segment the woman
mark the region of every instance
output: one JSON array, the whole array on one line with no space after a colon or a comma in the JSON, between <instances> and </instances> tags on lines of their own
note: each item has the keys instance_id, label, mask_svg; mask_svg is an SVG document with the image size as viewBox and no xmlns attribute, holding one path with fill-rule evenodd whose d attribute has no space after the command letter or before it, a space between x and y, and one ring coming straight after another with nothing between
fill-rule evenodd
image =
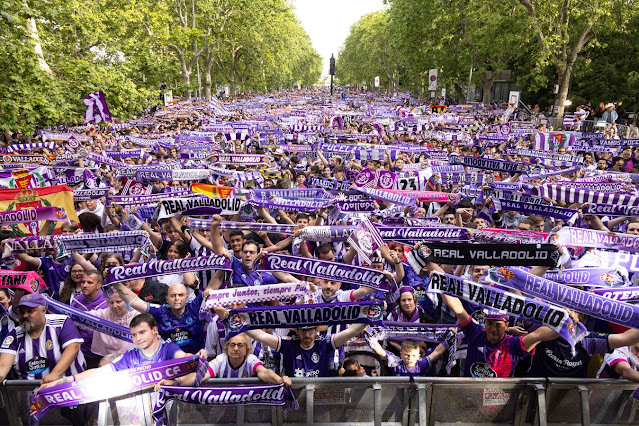
<instances>
[{"instance_id":1,"label":"woman","mask_svg":"<svg viewBox=\"0 0 639 426\"><path fill-rule=\"evenodd\" d=\"M224 352L211 361L209 363L208 371L203 378L202 382L211 378L232 378L259 377L263 382L274 384L283 384L286 386L291 386L291 379L287 376L280 376L271 370L267 369L257 357L252 354L252 340L245 334L241 333L227 340L224 345ZM170 380L164 379L155 387L158 391L160 385L181 386L191 386L195 379L197 373L191 373L181 378Z\"/></svg>"},{"instance_id":2,"label":"woman","mask_svg":"<svg viewBox=\"0 0 639 426\"><path fill-rule=\"evenodd\" d=\"M59 301L66 304L71 304L71 301L80 294L81 286L85 271L82 265L78 263L74 263L71 268L68 274L66 279L63 283L59 296Z\"/></svg>"},{"instance_id":3,"label":"woman","mask_svg":"<svg viewBox=\"0 0 639 426\"><path fill-rule=\"evenodd\" d=\"M15 325L9 314L12 300L11 294L7 288L0 288L0 339L4 340L4 337L8 335L15 327Z\"/></svg>"},{"instance_id":4,"label":"woman","mask_svg":"<svg viewBox=\"0 0 639 426\"><path fill-rule=\"evenodd\" d=\"M182 283L187 287L188 297L188 301L195 299L196 296L194 290L198 285L198 281L193 272L185 272L183 273L165 274L157 277L157 281L170 287L173 284L178 283ZM170 243L167 252L167 260L175 260L188 257L189 255L188 249L185 243L181 239Z\"/></svg>"},{"instance_id":5,"label":"woman","mask_svg":"<svg viewBox=\"0 0 639 426\"><path fill-rule=\"evenodd\" d=\"M95 331L93 337L91 348L91 352L103 357L99 365L100 366L107 364L114 358L122 354L127 350L136 346L132 343ZM128 328L131 321L138 313L136 310L128 311L124 302L118 293L114 292L108 299L108 308L100 309L89 311L87 313L123 326Z\"/></svg>"},{"instance_id":6,"label":"woman","mask_svg":"<svg viewBox=\"0 0 639 426\"><path fill-rule=\"evenodd\" d=\"M409 286L402 286L399 291L400 293L400 297L394 309L387 315L387 320L412 323L427 323L432 322L432 318L427 314L424 311L418 303L417 297L413 288Z\"/></svg>"},{"instance_id":7,"label":"woman","mask_svg":"<svg viewBox=\"0 0 639 426\"><path fill-rule=\"evenodd\" d=\"M100 263L100 272L103 278L106 280L108 273L108 268L113 267L122 266L124 265L124 261L121 255L116 253L107 253L102 255Z\"/></svg>"}]
</instances>

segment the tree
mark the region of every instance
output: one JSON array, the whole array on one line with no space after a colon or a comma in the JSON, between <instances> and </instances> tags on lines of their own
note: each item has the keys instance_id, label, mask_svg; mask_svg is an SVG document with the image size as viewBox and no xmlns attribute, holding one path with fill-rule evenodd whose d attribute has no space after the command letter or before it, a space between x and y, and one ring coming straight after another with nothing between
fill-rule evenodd
<instances>
[{"instance_id":1,"label":"tree","mask_svg":"<svg viewBox=\"0 0 639 426\"><path fill-rule=\"evenodd\" d=\"M559 90L555 104L559 117L563 116L564 110L564 105L570 86L574 66L579 56L587 45L594 43L601 32L607 28L612 22L612 12L618 8L626 12L636 8L635 2L622 0L595 0L587 2L576 2L568 0L516 0L528 12L528 25L536 37L538 45L537 67L533 70L541 74L541 70L547 66L552 66L556 71ZM626 18L617 25L625 26Z\"/></svg>"}]
</instances>

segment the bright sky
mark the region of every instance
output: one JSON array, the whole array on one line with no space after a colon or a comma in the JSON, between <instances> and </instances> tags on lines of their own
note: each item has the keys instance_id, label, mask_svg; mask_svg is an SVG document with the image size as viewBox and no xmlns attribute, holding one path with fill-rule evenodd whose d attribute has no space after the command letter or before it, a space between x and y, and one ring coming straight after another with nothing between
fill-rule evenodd
<instances>
[{"instance_id":1,"label":"bright sky","mask_svg":"<svg viewBox=\"0 0 639 426\"><path fill-rule=\"evenodd\" d=\"M349 33L351 25L357 22L363 15L380 10L384 8L383 0L292 0L296 14L302 25L311 38L313 46L323 58L323 76L328 76L329 60L332 53L337 58L339 50Z\"/></svg>"}]
</instances>

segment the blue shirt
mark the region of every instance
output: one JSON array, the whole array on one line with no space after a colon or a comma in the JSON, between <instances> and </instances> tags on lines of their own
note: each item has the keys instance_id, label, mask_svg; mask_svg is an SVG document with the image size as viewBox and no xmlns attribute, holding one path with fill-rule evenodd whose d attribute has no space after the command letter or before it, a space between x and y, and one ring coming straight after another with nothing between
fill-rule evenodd
<instances>
[{"instance_id":1,"label":"blue shirt","mask_svg":"<svg viewBox=\"0 0 639 426\"><path fill-rule=\"evenodd\" d=\"M137 347L128 350L122 355L114 360L110 364L114 371L119 371L131 368L149 365L164 361L173 359L175 357L175 353L181 350L177 345L171 342L161 341L160 347L154 355L150 357L146 357Z\"/></svg>"},{"instance_id":2,"label":"blue shirt","mask_svg":"<svg viewBox=\"0 0 639 426\"><path fill-rule=\"evenodd\" d=\"M157 322L160 335L164 339L177 344L182 351L194 354L204 347L204 331L202 323L199 317L199 310L204 296L201 294L194 299L186 304L185 312L180 318L176 318L172 313L170 307L166 305L159 306L148 304L148 313L154 316Z\"/></svg>"},{"instance_id":3,"label":"blue shirt","mask_svg":"<svg viewBox=\"0 0 639 426\"><path fill-rule=\"evenodd\" d=\"M42 274L44 281L52 293L54 298L58 299L61 283L65 281L70 271L70 266L68 262L64 263L59 263L55 261L50 257L39 258L41 262L40 270Z\"/></svg>"},{"instance_id":4,"label":"blue shirt","mask_svg":"<svg viewBox=\"0 0 639 426\"><path fill-rule=\"evenodd\" d=\"M232 256L231 260L232 272L233 270L231 287L246 287L263 285L276 284L278 283L274 276L269 273L263 272L255 272L247 273L244 268L241 260L233 256Z\"/></svg>"},{"instance_id":5,"label":"blue shirt","mask_svg":"<svg viewBox=\"0 0 639 426\"><path fill-rule=\"evenodd\" d=\"M327 335L325 336L317 336L312 347L307 349L303 348L298 338L288 339L279 337L279 343L277 349L283 356L284 371L286 375L293 377L329 377L329 365L332 359L332 355L336 349L333 342L333 335Z\"/></svg>"},{"instance_id":6,"label":"blue shirt","mask_svg":"<svg viewBox=\"0 0 639 426\"><path fill-rule=\"evenodd\" d=\"M396 355L386 350L387 363L393 370L393 374L399 376L425 376L430 375L431 365L429 358L425 357L419 359L413 368L408 368L402 359Z\"/></svg>"}]
</instances>

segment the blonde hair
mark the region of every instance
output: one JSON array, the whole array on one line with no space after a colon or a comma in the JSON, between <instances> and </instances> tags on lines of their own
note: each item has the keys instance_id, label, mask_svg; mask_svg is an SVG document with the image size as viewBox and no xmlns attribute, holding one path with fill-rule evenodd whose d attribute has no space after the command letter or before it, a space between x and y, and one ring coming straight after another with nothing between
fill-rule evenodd
<instances>
[{"instance_id":1,"label":"blonde hair","mask_svg":"<svg viewBox=\"0 0 639 426\"><path fill-rule=\"evenodd\" d=\"M247 356L251 353L252 349L252 340L248 335L244 333L240 333L232 338L236 337L241 336L243 339L247 349ZM230 345L230 339L227 339L224 344L223 347L225 353L227 353L229 345Z\"/></svg>"}]
</instances>

